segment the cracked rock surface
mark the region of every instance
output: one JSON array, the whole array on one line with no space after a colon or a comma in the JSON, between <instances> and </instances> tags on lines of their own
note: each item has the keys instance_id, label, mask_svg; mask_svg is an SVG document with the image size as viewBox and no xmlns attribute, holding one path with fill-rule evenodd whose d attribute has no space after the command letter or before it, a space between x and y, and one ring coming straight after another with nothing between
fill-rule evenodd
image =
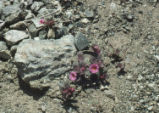
<instances>
[{"instance_id":1,"label":"cracked rock surface","mask_svg":"<svg viewBox=\"0 0 159 113\"><path fill-rule=\"evenodd\" d=\"M54 40L25 40L18 45L16 54L15 55L14 60L15 58L15 63L18 69L18 73L22 79L32 87L41 89L41 88L45 87L49 87L49 82L51 82L57 77L58 77L71 69L71 63L72 58L75 54L76 53L76 49L74 45L74 37L71 35L66 35L60 39Z\"/></svg>"}]
</instances>

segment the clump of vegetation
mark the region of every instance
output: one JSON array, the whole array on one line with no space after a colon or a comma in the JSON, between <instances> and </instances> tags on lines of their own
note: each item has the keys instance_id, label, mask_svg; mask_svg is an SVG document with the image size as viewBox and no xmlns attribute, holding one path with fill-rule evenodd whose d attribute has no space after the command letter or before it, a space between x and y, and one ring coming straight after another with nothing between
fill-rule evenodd
<instances>
[{"instance_id":1,"label":"clump of vegetation","mask_svg":"<svg viewBox=\"0 0 159 113\"><path fill-rule=\"evenodd\" d=\"M44 25L49 27L50 29L54 24L55 23L54 20L52 20L40 19L40 23L39 21L40 24L44 24Z\"/></svg>"},{"instance_id":2,"label":"clump of vegetation","mask_svg":"<svg viewBox=\"0 0 159 113\"><path fill-rule=\"evenodd\" d=\"M69 79L73 82L76 82L80 80L84 80L85 79L90 80L95 77L97 81L100 80L101 80L101 81L106 79L106 75L107 75L103 68L104 68L103 61L101 57L101 51L99 47L100 46L95 45L94 44L91 48L90 54L93 56L90 60L90 64L87 64L84 59L85 59L83 53L79 53L78 56L78 64L74 66L73 71L71 71L69 75Z\"/></svg>"},{"instance_id":3,"label":"clump of vegetation","mask_svg":"<svg viewBox=\"0 0 159 113\"><path fill-rule=\"evenodd\" d=\"M66 100L70 99L73 94L74 93L76 89L71 87L70 87L69 83L70 82L71 83L78 87L80 84L83 87L87 87L87 85L91 85L90 86L95 83L95 85L98 85L103 84L107 82L106 80L107 76L106 69L105 71L103 61L101 55L101 51L98 45L93 45L90 50L87 51L87 53L91 56L88 63L87 61L86 63L85 57L86 57L84 52L79 52L77 55L78 57L76 65L73 65L73 69L72 70L69 74L68 78L69 78L69 82L68 81L65 85L61 86L60 87L61 93L65 100Z\"/></svg>"},{"instance_id":4,"label":"clump of vegetation","mask_svg":"<svg viewBox=\"0 0 159 113\"><path fill-rule=\"evenodd\" d=\"M71 87L69 81L63 81L59 83L59 85L60 91L64 100L65 101L71 99L71 96L72 98L74 91L75 93L75 88Z\"/></svg>"}]
</instances>

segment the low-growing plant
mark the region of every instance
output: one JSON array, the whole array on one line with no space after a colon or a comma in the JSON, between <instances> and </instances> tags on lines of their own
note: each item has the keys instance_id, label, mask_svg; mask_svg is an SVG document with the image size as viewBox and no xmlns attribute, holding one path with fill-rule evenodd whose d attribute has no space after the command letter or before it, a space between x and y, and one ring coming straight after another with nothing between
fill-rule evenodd
<instances>
[{"instance_id":1,"label":"low-growing plant","mask_svg":"<svg viewBox=\"0 0 159 113\"><path fill-rule=\"evenodd\" d=\"M41 21L38 23L43 24L48 27L51 28L54 24L55 23L54 20L52 20L48 19L50 20L46 19L43 18L39 20Z\"/></svg>"},{"instance_id":2,"label":"low-growing plant","mask_svg":"<svg viewBox=\"0 0 159 113\"><path fill-rule=\"evenodd\" d=\"M106 83L107 74L105 69L104 66L101 54L101 50L100 50L99 46L95 45L93 45L89 51L87 51L91 57L89 58L89 62L85 62L87 61L85 60L87 56L84 55L84 52L79 52L77 55L77 61L76 65L73 65L73 69L70 72L68 77L71 83L72 83L77 86L79 85L83 85L82 86L87 84L92 85L90 84L96 83L101 84ZM69 87L71 86L67 83L65 81L63 86L62 84L60 87L61 93L64 99L65 100L66 100L70 99L73 95L75 91L75 88ZM81 83L83 84L78 84Z\"/></svg>"},{"instance_id":3,"label":"low-growing plant","mask_svg":"<svg viewBox=\"0 0 159 113\"><path fill-rule=\"evenodd\" d=\"M86 64L85 60L83 59L85 59L83 53L79 53L78 56L78 65L75 65L73 69L73 71L71 71L69 77L71 81L75 82L79 80L79 79L82 80L81 78L86 78L91 79L92 77L90 76L96 76L97 80L104 80L106 79L106 75L107 75L103 68L104 68L103 63L103 61L101 57L101 51L99 47L100 46L94 45L91 48L92 52L91 50L91 53L93 57L94 58L90 59L90 64Z\"/></svg>"},{"instance_id":4,"label":"low-growing plant","mask_svg":"<svg viewBox=\"0 0 159 113\"><path fill-rule=\"evenodd\" d=\"M69 81L63 81L59 83L60 93L61 91L62 96L65 101L70 99L72 97L75 90L75 88L71 87Z\"/></svg>"}]
</instances>

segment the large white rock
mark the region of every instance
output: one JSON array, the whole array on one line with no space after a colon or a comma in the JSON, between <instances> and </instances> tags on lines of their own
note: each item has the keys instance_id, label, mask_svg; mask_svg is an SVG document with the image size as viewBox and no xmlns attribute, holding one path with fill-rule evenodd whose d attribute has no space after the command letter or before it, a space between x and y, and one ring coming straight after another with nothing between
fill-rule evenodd
<instances>
[{"instance_id":1,"label":"large white rock","mask_svg":"<svg viewBox=\"0 0 159 113\"><path fill-rule=\"evenodd\" d=\"M74 56L76 52L76 49L74 45L74 37L71 35L66 35L60 39L54 40L30 40L32 39L22 41L18 46L17 49L17 51L14 58L16 66L17 66L18 70L18 74L22 79L24 81L34 88L40 88L48 87L54 78L59 76L65 73L71 69L71 61Z\"/></svg>"}]
</instances>

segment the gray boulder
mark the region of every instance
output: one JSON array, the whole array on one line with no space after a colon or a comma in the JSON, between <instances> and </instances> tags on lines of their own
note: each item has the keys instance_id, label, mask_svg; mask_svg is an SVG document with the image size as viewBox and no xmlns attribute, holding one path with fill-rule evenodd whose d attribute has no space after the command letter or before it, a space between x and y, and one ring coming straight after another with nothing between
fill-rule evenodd
<instances>
[{"instance_id":1,"label":"gray boulder","mask_svg":"<svg viewBox=\"0 0 159 113\"><path fill-rule=\"evenodd\" d=\"M34 24L30 24L29 26L28 24L28 29L30 34L32 37L36 37L39 31L39 28L38 30Z\"/></svg>"},{"instance_id":2,"label":"gray boulder","mask_svg":"<svg viewBox=\"0 0 159 113\"><path fill-rule=\"evenodd\" d=\"M4 34L5 41L6 40L8 45L13 45L24 39L28 38L30 36L23 31L15 30L11 30L7 32Z\"/></svg>"},{"instance_id":3,"label":"gray boulder","mask_svg":"<svg viewBox=\"0 0 159 113\"><path fill-rule=\"evenodd\" d=\"M89 43L87 39L84 34L83 34L80 32L78 32L75 38L75 44L78 50L82 50L88 47L89 45Z\"/></svg>"},{"instance_id":4,"label":"gray boulder","mask_svg":"<svg viewBox=\"0 0 159 113\"><path fill-rule=\"evenodd\" d=\"M36 12L45 4L42 2L36 2L36 1L32 4L31 9Z\"/></svg>"},{"instance_id":5,"label":"gray boulder","mask_svg":"<svg viewBox=\"0 0 159 113\"><path fill-rule=\"evenodd\" d=\"M86 17L90 18L94 17L94 12L92 10L86 9L86 11L84 13Z\"/></svg>"},{"instance_id":6,"label":"gray boulder","mask_svg":"<svg viewBox=\"0 0 159 113\"><path fill-rule=\"evenodd\" d=\"M11 24L12 24L19 21L20 20L20 16L21 12L16 12L10 15L5 18L6 23Z\"/></svg>"},{"instance_id":7,"label":"gray boulder","mask_svg":"<svg viewBox=\"0 0 159 113\"><path fill-rule=\"evenodd\" d=\"M19 4L15 4L13 5L9 5L3 8L2 11L4 16L7 16L14 13L21 11L20 6Z\"/></svg>"},{"instance_id":8,"label":"gray boulder","mask_svg":"<svg viewBox=\"0 0 159 113\"><path fill-rule=\"evenodd\" d=\"M2 41L0 41L0 52L2 50L6 50L7 48L6 43Z\"/></svg>"},{"instance_id":9,"label":"gray boulder","mask_svg":"<svg viewBox=\"0 0 159 113\"><path fill-rule=\"evenodd\" d=\"M16 12L11 14L5 18L6 23L9 24L13 24L24 19L27 15L27 12L25 11L20 10L22 11L18 11Z\"/></svg>"},{"instance_id":10,"label":"gray boulder","mask_svg":"<svg viewBox=\"0 0 159 113\"><path fill-rule=\"evenodd\" d=\"M37 18L38 17L46 17L47 19L51 19L52 18L52 14L56 14L53 12L56 12L56 9L48 9L45 7L41 8L38 12Z\"/></svg>"},{"instance_id":11,"label":"gray boulder","mask_svg":"<svg viewBox=\"0 0 159 113\"><path fill-rule=\"evenodd\" d=\"M37 88L42 89L42 88L50 86L51 82L53 82L52 80L56 78L56 77L60 77L60 75L64 74L71 69L71 62L76 52L76 49L74 45L74 37L71 35L66 35L60 39L54 40L30 40L32 39L22 41L19 45L18 44L16 55L15 53L14 61L18 69L18 73L24 82L28 83L32 88Z\"/></svg>"}]
</instances>

